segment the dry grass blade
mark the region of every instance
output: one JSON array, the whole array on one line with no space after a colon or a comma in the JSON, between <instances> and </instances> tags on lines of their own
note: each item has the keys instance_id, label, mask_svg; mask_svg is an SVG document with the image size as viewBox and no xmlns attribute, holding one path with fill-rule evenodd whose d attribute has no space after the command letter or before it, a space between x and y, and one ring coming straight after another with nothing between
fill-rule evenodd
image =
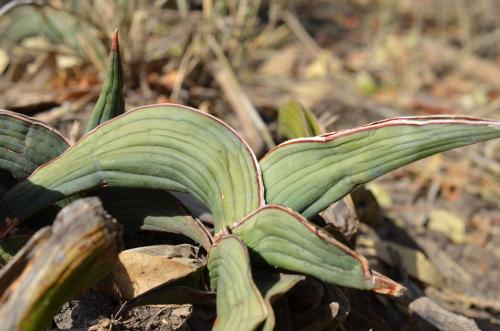
<instances>
[{"instance_id":1,"label":"dry grass blade","mask_svg":"<svg viewBox=\"0 0 500 331\"><path fill-rule=\"evenodd\" d=\"M254 150L260 150L262 145L262 141L266 144L267 148L272 148L275 144L265 124L248 97L243 90L231 68L231 66L224 54L222 49L213 36L209 36L208 41L210 47L218 59L218 63L213 63L211 66L215 79L221 86L227 97L229 102L237 113L241 120L243 126L243 132L245 137L250 143ZM249 125L251 123L254 125Z\"/></svg>"}]
</instances>

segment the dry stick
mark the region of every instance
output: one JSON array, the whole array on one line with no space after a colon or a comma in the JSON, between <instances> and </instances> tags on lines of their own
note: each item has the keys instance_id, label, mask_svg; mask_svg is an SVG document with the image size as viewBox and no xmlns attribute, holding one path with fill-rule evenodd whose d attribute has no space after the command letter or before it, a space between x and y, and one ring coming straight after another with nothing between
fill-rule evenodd
<instances>
[{"instance_id":1,"label":"dry stick","mask_svg":"<svg viewBox=\"0 0 500 331\"><path fill-rule=\"evenodd\" d=\"M178 100L181 92L182 84L185 78L189 73L189 65L194 54L194 45L195 44L191 43L186 50L182 58L177 72L177 76L170 97L174 100Z\"/></svg>"},{"instance_id":2,"label":"dry stick","mask_svg":"<svg viewBox=\"0 0 500 331\"><path fill-rule=\"evenodd\" d=\"M480 331L480 330L474 320L450 312L440 306L428 297L423 296L411 302L409 306L409 309L440 330L447 331Z\"/></svg>"},{"instance_id":3,"label":"dry stick","mask_svg":"<svg viewBox=\"0 0 500 331\"><path fill-rule=\"evenodd\" d=\"M203 15L206 20L209 20L212 16L213 0L203 0L202 8L203 10Z\"/></svg>"},{"instance_id":4,"label":"dry stick","mask_svg":"<svg viewBox=\"0 0 500 331\"><path fill-rule=\"evenodd\" d=\"M421 50L425 60L433 67L448 66L453 65L455 69L467 75L469 75L477 79L488 83L492 85L496 88L500 88L500 71L496 65L479 57L468 54L464 54L458 49L444 43L436 42L430 39L423 39L421 46ZM435 55L439 53L439 57Z\"/></svg>"},{"instance_id":5,"label":"dry stick","mask_svg":"<svg viewBox=\"0 0 500 331\"><path fill-rule=\"evenodd\" d=\"M305 48L309 51L315 56L319 54L321 50L321 48L316 42L309 34L304 28L296 16L291 13L291 12L287 10L282 13L282 18L288 26L292 32L296 35L300 42L304 44Z\"/></svg>"},{"instance_id":6,"label":"dry stick","mask_svg":"<svg viewBox=\"0 0 500 331\"><path fill-rule=\"evenodd\" d=\"M469 306L473 306L481 309L492 310L496 312L500 312L500 301L469 295L465 293L461 293L449 288L441 289L440 290L430 287L426 289L426 293L429 297L437 299L437 300L456 304L458 303Z\"/></svg>"},{"instance_id":7,"label":"dry stick","mask_svg":"<svg viewBox=\"0 0 500 331\"><path fill-rule=\"evenodd\" d=\"M429 323L438 329L444 331L480 331L475 321L466 317L449 311L439 305L435 301L424 295L421 289L405 276L402 277L406 280L402 283L407 287L408 291L405 293L405 297L401 297L401 303L408 304L409 311L416 314ZM397 251L393 251L394 253L392 257L395 265L399 265L398 269L403 273L405 273L404 268L401 264L401 257Z\"/></svg>"},{"instance_id":8,"label":"dry stick","mask_svg":"<svg viewBox=\"0 0 500 331\"><path fill-rule=\"evenodd\" d=\"M177 7L180 14L181 18L185 19L188 17L189 13L189 3L185 0L176 0Z\"/></svg>"},{"instance_id":9,"label":"dry stick","mask_svg":"<svg viewBox=\"0 0 500 331\"><path fill-rule=\"evenodd\" d=\"M95 99L99 92L99 90L95 88L88 93L90 94L85 95L79 99L74 102L70 103L64 103L60 106L47 111L45 111L35 115L34 118L46 123L52 123L59 119L60 119L66 115L77 112L82 109L84 105L88 104L91 100Z\"/></svg>"},{"instance_id":10,"label":"dry stick","mask_svg":"<svg viewBox=\"0 0 500 331\"><path fill-rule=\"evenodd\" d=\"M219 61L212 63L210 67L216 80L226 95L230 104L240 118L242 123L244 135L256 145L260 147L262 139L269 149L275 146L274 142L265 124L239 83L222 49L213 36L209 35L208 38L209 45ZM247 125L250 121L253 125Z\"/></svg>"}]
</instances>

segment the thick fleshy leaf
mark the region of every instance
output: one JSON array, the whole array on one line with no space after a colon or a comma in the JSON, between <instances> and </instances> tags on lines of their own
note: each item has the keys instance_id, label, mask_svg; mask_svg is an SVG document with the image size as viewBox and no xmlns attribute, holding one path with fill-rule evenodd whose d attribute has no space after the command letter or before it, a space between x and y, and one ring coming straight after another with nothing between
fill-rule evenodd
<instances>
[{"instance_id":1,"label":"thick fleshy leaf","mask_svg":"<svg viewBox=\"0 0 500 331\"><path fill-rule=\"evenodd\" d=\"M0 110L0 169L8 172L15 178L19 180L28 177L36 168L58 156L68 148L69 144L65 138L54 129L41 122L37 121L33 119L10 111Z\"/></svg>"},{"instance_id":2,"label":"thick fleshy leaf","mask_svg":"<svg viewBox=\"0 0 500 331\"><path fill-rule=\"evenodd\" d=\"M252 278L248 253L246 248L239 238L232 236L226 236L214 245L209 255L208 266L212 290L217 290L217 318L214 325L213 330L255 330L266 318L267 314L267 310L265 302L255 284Z\"/></svg>"},{"instance_id":3,"label":"thick fleshy leaf","mask_svg":"<svg viewBox=\"0 0 500 331\"><path fill-rule=\"evenodd\" d=\"M65 197L100 186L150 188L187 192L206 204L214 214L216 231L240 219L263 204L263 192L259 167L253 153L234 131L218 119L191 108L166 104L142 107L124 114L97 127L59 157L39 168L26 180L18 184L5 194L0 213L0 234L5 233L9 219L23 220L39 210Z\"/></svg>"},{"instance_id":4,"label":"thick fleshy leaf","mask_svg":"<svg viewBox=\"0 0 500 331\"><path fill-rule=\"evenodd\" d=\"M127 232L133 233L139 229L151 231L162 231L185 235L203 246L207 252L211 248L212 236L202 223L188 214L181 204L171 195L164 191L148 189L120 188L108 188L98 193L98 195L106 210L122 224Z\"/></svg>"},{"instance_id":5,"label":"thick fleshy leaf","mask_svg":"<svg viewBox=\"0 0 500 331\"><path fill-rule=\"evenodd\" d=\"M123 72L119 48L118 35L117 31L115 31L113 38L111 51L108 65L107 74L98 100L95 106L87 125L86 132L90 131L100 124L105 122L125 112L125 108L124 97L122 92L123 86Z\"/></svg>"},{"instance_id":6,"label":"thick fleshy leaf","mask_svg":"<svg viewBox=\"0 0 500 331\"><path fill-rule=\"evenodd\" d=\"M354 129L325 134L319 137L296 139L288 141L272 149L260 162L265 186L267 203L284 205L302 213L306 217L311 217L349 193L357 186L370 181L388 172L425 157L451 149L495 138L500 137L500 123L486 120L464 117L430 116L432 117L418 117L398 118L377 122Z\"/></svg>"},{"instance_id":7,"label":"thick fleshy leaf","mask_svg":"<svg viewBox=\"0 0 500 331\"><path fill-rule=\"evenodd\" d=\"M404 288L388 278L369 269L366 259L349 248L337 241L327 233L309 222L299 214L292 210L278 205L269 205L259 209L232 228L233 233L241 237L247 246L266 261L273 266L313 276L325 281L342 286L371 290L381 293L393 295L399 295L403 292Z\"/></svg>"},{"instance_id":8,"label":"thick fleshy leaf","mask_svg":"<svg viewBox=\"0 0 500 331\"><path fill-rule=\"evenodd\" d=\"M278 135L287 139L291 139L321 135L324 132L320 126L317 119L311 111L295 101L290 101L279 109L278 118Z\"/></svg>"},{"instance_id":9,"label":"thick fleshy leaf","mask_svg":"<svg viewBox=\"0 0 500 331\"><path fill-rule=\"evenodd\" d=\"M291 289L299 282L305 279L306 276L286 274L266 274L261 277L256 279L256 283L264 298L268 311L267 318L262 328L262 331L270 331L274 330L276 320L272 305L274 302Z\"/></svg>"},{"instance_id":10,"label":"thick fleshy leaf","mask_svg":"<svg viewBox=\"0 0 500 331\"><path fill-rule=\"evenodd\" d=\"M98 199L94 198L80 200L63 209L58 215L53 226L41 229L29 243L27 250L19 252L0 274L0 287L4 287L2 279L6 276L11 282L0 295L0 330L46 330L53 316L65 302L97 282L111 269L116 259L121 243L121 228L103 209ZM16 279L12 281L13 270L19 271Z\"/></svg>"}]
</instances>

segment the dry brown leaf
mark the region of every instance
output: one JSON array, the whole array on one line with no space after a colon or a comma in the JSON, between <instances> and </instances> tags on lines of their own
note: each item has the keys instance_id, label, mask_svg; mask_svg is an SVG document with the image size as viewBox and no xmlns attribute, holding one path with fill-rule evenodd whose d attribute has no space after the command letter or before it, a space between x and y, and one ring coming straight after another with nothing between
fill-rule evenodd
<instances>
[{"instance_id":1,"label":"dry brown leaf","mask_svg":"<svg viewBox=\"0 0 500 331\"><path fill-rule=\"evenodd\" d=\"M159 245L131 249L121 252L118 257L119 261L112 272L112 276L115 283L118 287L122 297L126 299L131 299L148 290L170 280L181 277L200 267L201 261L195 258L195 248L190 245Z\"/></svg>"},{"instance_id":2,"label":"dry brown leaf","mask_svg":"<svg viewBox=\"0 0 500 331\"><path fill-rule=\"evenodd\" d=\"M326 209L319 214L325 221L329 225L333 226L343 234L348 239L352 237L357 231L359 224L359 219L357 215L355 206L350 194L342 199L332 204Z\"/></svg>"}]
</instances>

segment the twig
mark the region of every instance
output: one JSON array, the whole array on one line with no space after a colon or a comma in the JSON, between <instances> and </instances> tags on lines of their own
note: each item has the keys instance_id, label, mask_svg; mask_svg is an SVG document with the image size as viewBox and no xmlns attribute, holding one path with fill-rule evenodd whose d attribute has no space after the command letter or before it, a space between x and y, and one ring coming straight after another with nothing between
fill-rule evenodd
<instances>
[{"instance_id":1,"label":"twig","mask_svg":"<svg viewBox=\"0 0 500 331\"><path fill-rule=\"evenodd\" d=\"M480 330L474 320L465 317L448 311L440 306L428 297L423 296L410 303L409 310L418 315L431 324L440 330L447 331L480 331Z\"/></svg>"},{"instance_id":2,"label":"twig","mask_svg":"<svg viewBox=\"0 0 500 331\"><path fill-rule=\"evenodd\" d=\"M459 71L463 73L471 76L479 80L487 82L496 88L500 88L500 71L494 63L484 60L479 57L472 55L464 54L458 49L443 43L436 42L430 39L425 39L422 43L421 47L426 61L433 67L442 67L452 65ZM435 55L439 53L439 57Z\"/></svg>"},{"instance_id":3,"label":"twig","mask_svg":"<svg viewBox=\"0 0 500 331\"><path fill-rule=\"evenodd\" d=\"M176 78L171 94L171 98L174 100L178 100L181 92L182 84L185 78L189 72L189 64L193 58L194 52L194 43L190 43L185 52L182 58L178 68Z\"/></svg>"},{"instance_id":4,"label":"twig","mask_svg":"<svg viewBox=\"0 0 500 331\"><path fill-rule=\"evenodd\" d=\"M304 44L305 48L315 56L321 51L321 47L315 41L304 28L296 16L294 16L289 10L285 10L282 15L283 19L293 33L296 35L300 42Z\"/></svg>"},{"instance_id":5,"label":"twig","mask_svg":"<svg viewBox=\"0 0 500 331\"><path fill-rule=\"evenodd\" d=\"M34 117L39 120L48 123L52 123L58 119L59 119L65 115L79 111L86 104L92 100L95 99L99 92L97 88L92 91L75 102L69 103L64 103L60 106L44 112L35 115Z\"/></svg>"},{"instance_id":6,"label":"twig","mask_svg":"<svg viewBox=\"0 0 500 331\"><path fill-rule=\"evenodd\" d=\"M471 296L464 293L457 292L451 289L447 289L439 290L433 288L429 288L425 290L429 296L437 299L440 301L451 302L455 303L459 302L464 304L468 306L473 306L482 309L489 309L500 313L500 301L477 297Z\"/></svg>"},{"instance_id":7,"label":"twig","mask_svg":"<svg viewBox=\"0 0 500 331\"><path fill-rule=\"evenodd\" d=\"M203 0L203 6L202 4L203 11L203 15L206 20L208 20L212 17L213 1L214 0Z\"/></svg>"},{"instance_id":8,"label":"twig","mask_svg":"<svg viewBox=\"0 0 500 331\"><path fill-rule=\"evenodd\" d=\"M188 17L189 11L189 3L185 0L176 0L177 7L179 11L180 15L183 19L186 19Z\"/></svg>"}]
</instances>

